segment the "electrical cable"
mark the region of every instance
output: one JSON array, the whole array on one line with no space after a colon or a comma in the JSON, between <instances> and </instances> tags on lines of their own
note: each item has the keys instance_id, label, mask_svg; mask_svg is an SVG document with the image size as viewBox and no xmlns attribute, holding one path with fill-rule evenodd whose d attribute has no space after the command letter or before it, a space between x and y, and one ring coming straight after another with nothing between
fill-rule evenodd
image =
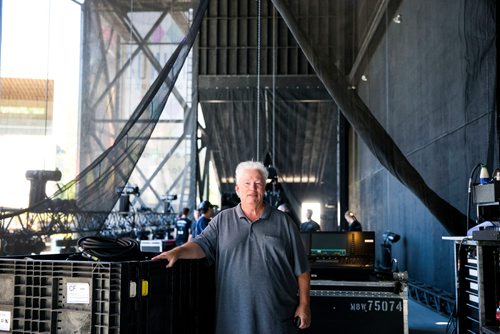
<instances>
[{"instance_id":1,"label":"electrical cable","mask_svg":"<svg viewBox=\"0 0 500 334\"><path fill-rule=\"evenodd\" d=\"M460 311L458 307L458 303L460 302L461 294L460 295L461 285L462 261L461 257L462 252L462 248L468 237L462 239L455 250L457 255L456 256L456 289L455 294L456 292L456 302L453 310L449 317L448 322L445 333L449 333L453 334L457 332L458 319L460 315Z\"/></svg>"},{"instance_id":2,"label":"electrical cable","mask_svg":"<svg viewBox=\"0 0 500 334\"><path fill-rule=\"evenodd\" d=\"M77 243L78 248L81 252L81 255L89 259L96 261L102 261L100 260L109 261L128 260L130 261L139 259L141 255L139 243L137 240L128 237L114 238L95 236L86 237L80 238Z\"/></svg>"},{"instance_id":3,"label":"electrical cable","mask_svg":"<svg viewBox=\"0 0 500 334\"><path fill-rule=\"evenodd\" d=\"M260 96L260 70L261 64L260 60L261 54L261 0L258 0L258 4L257 29L257 84L257 91L256 104L257 102L256 111L256 161L259 161L260 155Z\"/></svg>"},{"instance_id":4,"label":"electrical cable","mask_svg":"<svg viewBox=\"0 0 500 334\"><path fill-rule=\"evenodd\" d=\"M272 19L273 19L272 23L273 37L272 42L273 46L273 51L272 74L272 120L273 118L272 125L272 166L276 168L275 155L275 139L276 133L275 129L276 117L276 69L277 65L276 50L277 31L276 20L276 9L277 8L273 7L273 15Z\"/></svg>"},{"instance_id":5,"label":"electrical cable","mask_svg":"<svg viewBox=\"0 0 500 334\"><path fill-rule=\"evenodd\" d=\"M132 99L131 97L133 96L132 91L132 66L133 68L132 60L133 62L132 55L132 47L133 43L132 36L134 12L134 1L130 0L130 19L128 20L129 30L128 49L128 53L129 55L127 60L128 64L128 68L129 82L128 88L129 92L128 91L129 96L128 103L128 112L131 113L133 112L132 107Z\"/></svg>"},{"instance_id":6,"label":"electrical cable","mask_svg":"<svg viewBox=\"0 0 500 334\"><path fill-rule=\"evenodd\" d=\"M478 163L472 170L469 177L468 188L467 203L466 222L467 229L466 232L467 233L469 229L470 213L471 196L472 190L472 184L473 176L476 170L481 167L485 165L481 163Z\"/></svg>"},{"instance_id":7,"label":"electrical cable","mask_svg":"<svg viewBox=\"0 0 500 334\"><path fill-rule=\"evenodd\" d=\"M452 312L449 317L448 320L448 322L445 331L446 334L455 334L456 332L456 305L455 305Z\"/></svg>"}]
</instances>

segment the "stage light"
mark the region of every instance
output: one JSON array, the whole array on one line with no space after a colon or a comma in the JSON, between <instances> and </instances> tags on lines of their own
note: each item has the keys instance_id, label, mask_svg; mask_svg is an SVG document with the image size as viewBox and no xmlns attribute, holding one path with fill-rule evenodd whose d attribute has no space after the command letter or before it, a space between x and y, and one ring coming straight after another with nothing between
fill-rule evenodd
<instances>
[{"instance_id":1,"label":"stage light","mask_svg":"<svg viewBox=\"0 0 500 334\"><path fill-rule=\"evenodd\" d=\"M162 195L161 199L164 203L164 213L173 213L175 212L172 206L171 201L177 200L178 197L177 194L167 194L163 196Z\"/></svg>"},{"instance_id":2,"label":"stage light","mask_svg":"<svg viewBox=\"0 0 500 334\"><path fill-rule=\"evenodd\" d=\"M178 198L177 194L167 194L166 196L166 200L171 201L176 200Z\"/></svg>"},{"instance_id":3,"label":"stage light","mask_svg":"<svg viewBox=\"0 0 500 334\"><path fill-rule=\"evenodd\" d=\"M389 245L398 242L400 239L400 235L396 234L397 233L386 231L383 235L383 239L384 245Z\"/></svg>"},{"instance_id":4,"label":"stage light","mask_svg":"<svg viewBox=\"0 0 500 334\"><path fill-rule=\"evenodd\" d=\"M398 271L397 264L397 260L392 257L392 244L396 243L401 239L400 235L389 231L385 231L387 232L383 233L381 247L381 257L380 261L378 261L376 270L382 273L390 273Z\"/></svg>"},{"instance_id":5,"label":"stage light","mask_svg":"<svg viewBox=\"0 0 500 334\"><path fill-rule=\"evenodd\" d=\"M117 194L126 195L139 195L140 191L139 192L139 188L137 185L127 184L126 186L122 187L117 187L116 186L115 191Z\"/></svg>"}]
</instances>

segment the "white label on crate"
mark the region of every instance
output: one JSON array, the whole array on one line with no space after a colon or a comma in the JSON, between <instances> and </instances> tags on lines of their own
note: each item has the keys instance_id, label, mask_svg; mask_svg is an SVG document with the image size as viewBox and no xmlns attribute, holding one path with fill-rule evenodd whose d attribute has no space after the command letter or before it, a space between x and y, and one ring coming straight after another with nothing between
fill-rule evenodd
<instances>
[{"instance_id":1,"label":"white label on crate","mask_svg":"<svg viewBox=\"0 0 500 334\"><path fill-rule=\"evenodd\" d=\"M141 252L151 252L155 253L156 252L161 253L163 250L163 241L161 240L141 240L140 243L140 248Z\"/></svg>"},{"instance_id":2,"label":"white label on crate","mask_svg":"<svg viewBox=\"0 0 500 334\"><path fill-rule=\"evenodd\" d=\"M131 298L135 298L137 295L137 283L133 281L130 281L129 288L129 297Z\"/></svg>"},{"instance_id":3,"label":"white label on crate","mask_svg":"<svg viewBox=\"0 0 500 334\"><path fill-rule=\"evenodd\" d=\"M478 275L478 274L477 270L471 269L469 269L469 275L473 277L477 277Z\"/></svg>"},{"instance_id":4,"label":"white label on crate","mask_svg":"<svg viewBox=\"0 0 500 334\"><path fill-rule=\"evenodd\" d=\"M66 302L72 304L90 304L90 287L89 283L71 283L67 282L67 297Z\"/></svg>"},{"instance_id":5,"label":"white label on crate","mask_svg":"<svg viewBox=\"0 0 500 334\"><path fill-rule=\"evenodd\" d=\"M7 311L0 311L0 330L3 331L9 331L11 330L10 326L11 322L11 312Z\"/></svg>"},{"instance_id":6,"label":"white label on crate","mask_svg":"<svg viewBox=\"0 0 500 334\"><path fill-rule=\"evenodd\" d=\"M478 284L473 282L470 282L470 289L473 290L478 291Z\"/></svg>"},{"instance_id":7,"label":"white label on crate","mask_svg":"<svg viewBox=\"0 0 500 334\"><path fill-rule=\"evenodd\" d=\"M473 295L469 295L469 300L476 303L479 303L479 299L478 296Z\"/></svg>"}]
</instances>

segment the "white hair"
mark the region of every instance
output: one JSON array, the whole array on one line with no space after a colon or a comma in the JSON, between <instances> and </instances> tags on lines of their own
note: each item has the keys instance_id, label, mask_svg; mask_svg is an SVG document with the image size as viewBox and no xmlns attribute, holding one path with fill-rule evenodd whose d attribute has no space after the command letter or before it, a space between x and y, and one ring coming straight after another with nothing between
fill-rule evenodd
<instances>
[{"instance_id":1,"label":"white hair","mask_svg":"<svg viewBox=\"0 0 500 334\"><path fill-rule=\"evenodd\" d=\"M246 161L239 163L235 171L235 180L237 184L245 170L257 170L262 176L265 182L266 179L267 181L268 176L268 172L266 168L261 162L253 161Z\"/></svg>"}]
</instances>

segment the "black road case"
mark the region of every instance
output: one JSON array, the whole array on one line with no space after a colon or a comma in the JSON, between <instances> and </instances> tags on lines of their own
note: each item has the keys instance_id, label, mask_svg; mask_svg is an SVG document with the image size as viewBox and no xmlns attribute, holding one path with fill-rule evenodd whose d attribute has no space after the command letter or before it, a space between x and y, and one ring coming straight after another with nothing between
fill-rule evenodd
<instances>
[{"instance_id":1,"label":"black road case","mask_svg":"<svg viewBox=\"0 0 500 334\"><path fill-rule=\"evenodd\" d=\"M310 328L300 332L311 334L328 334L332 333L353 334L365 333L382 334L408 334L408 297L406 284L398 281L382 281L378 282L368 281L338 281L312 280L311 285L311 302L312 322Z\"/></svg>"},{"instance_id":2,"label":"black road case","mask_svg":"<svg viewBox=\"0 0 500 334\"><path fill-rule=\"evenodd\" d=\"M45 255L25 257L0 258L0 333L77 333L184 334L213 333L215 301L213 268L205 266L205 260L179 260L173 268L165 269L165 261L147 261L99 262L70 260L68 254L62 255Z\"/></svg>"}]
</instances>

